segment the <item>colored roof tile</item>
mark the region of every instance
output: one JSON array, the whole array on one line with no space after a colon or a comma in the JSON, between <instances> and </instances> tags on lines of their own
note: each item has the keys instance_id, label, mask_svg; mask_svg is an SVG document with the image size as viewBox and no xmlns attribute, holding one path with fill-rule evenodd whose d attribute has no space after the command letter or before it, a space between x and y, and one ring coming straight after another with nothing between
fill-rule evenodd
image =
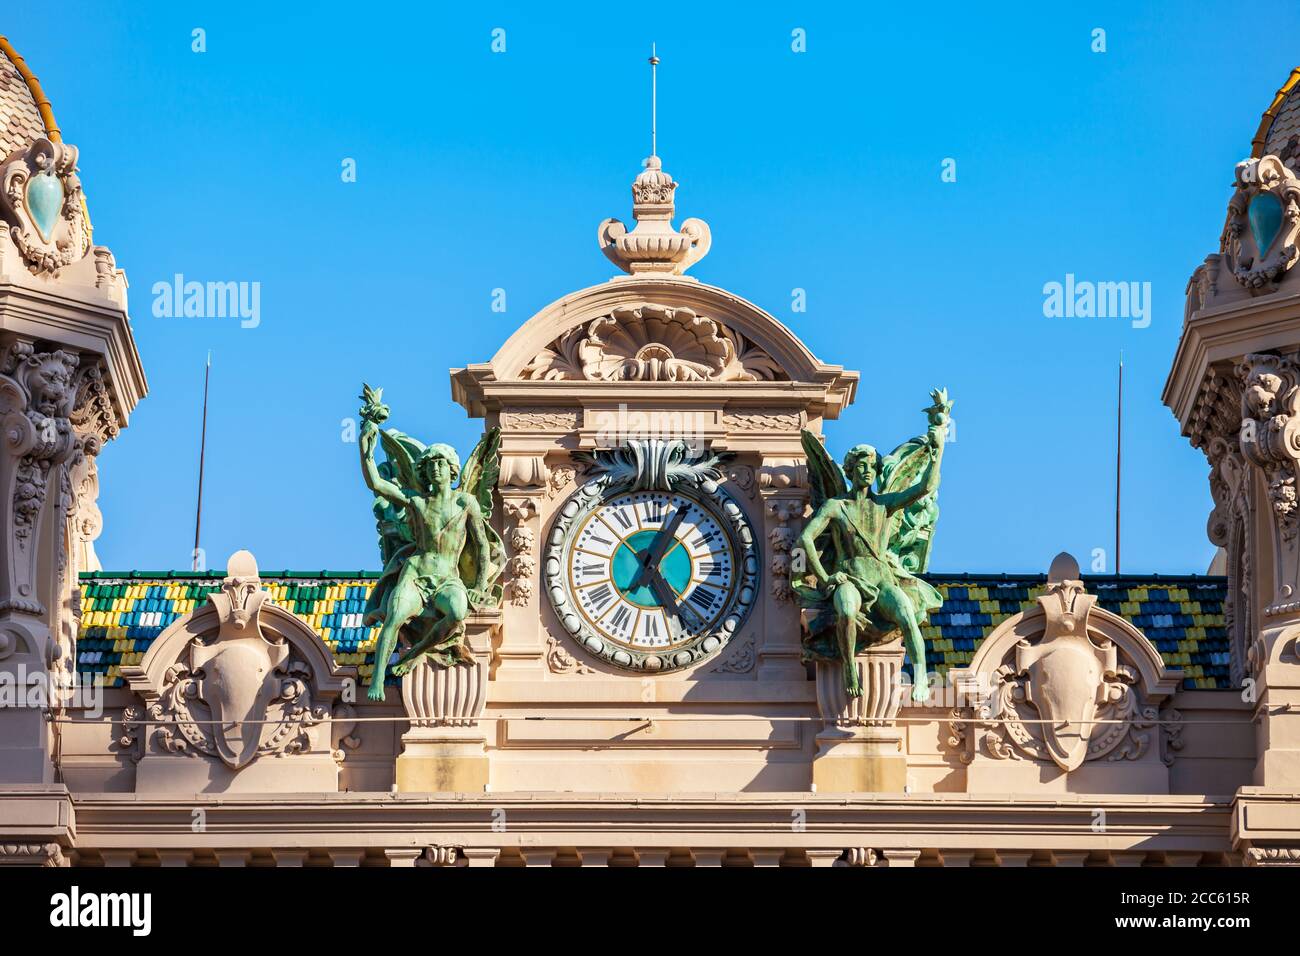
<instances>
[{"instance_id":1,"label":"colored roof tile","mask_svg":"<svg viewBox=\"0 0 1300 956\"><path fill-rule=\"evenodd\" d=\"M1228 688L1228 640L1223 615L1226 579L1212 576L1154 577L1083 578L1089 591L1099 596L1099 605L1130 620L1153 642L1168 665L1183 668L1185 688ZM191 573L93 572L82 575L83 622L78 644L78 669L84 676L102 674L110 686L121 686L120 665L135 662L171 622L206 602L206 595L219 589L222 571ZM1035 606L1046 580L1043 575L929 575L925 577L944 595L945 603L931 615L923 628L931 668L943 675L951 667L966 666L983 639L1007 617ZM341 663L355 663L363 677L372 672L376 628L362 626L361 612L378 575L373 572L286 572L262 574L262 581L274 600L297 615L321 635Z\"/></svg>"}]
</instances>

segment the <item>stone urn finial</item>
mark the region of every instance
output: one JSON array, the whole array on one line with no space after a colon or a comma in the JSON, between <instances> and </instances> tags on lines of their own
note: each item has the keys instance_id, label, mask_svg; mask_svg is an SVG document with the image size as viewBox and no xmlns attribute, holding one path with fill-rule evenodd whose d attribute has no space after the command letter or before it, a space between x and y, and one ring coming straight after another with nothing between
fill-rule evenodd
<instances>
[{"instance_id":1,"label":"stone urn finial","mask_svg":"<svg viewBox=\"0 0 1300 956\"><path fill-rule=\"evenodd\" d=\"M673 228L674 194L678 185L664 169L658 155L652 155L644 161L644 167L632 184L634 218L638 224L629 232L622 221L609 217L598 226L598 241L603 252L623 271L633 275L648 273L670 275L679 275L706 255L711 244L711 233L705 221L694 218L684 220L680 230Z\"/></svg>"}]
</instances>

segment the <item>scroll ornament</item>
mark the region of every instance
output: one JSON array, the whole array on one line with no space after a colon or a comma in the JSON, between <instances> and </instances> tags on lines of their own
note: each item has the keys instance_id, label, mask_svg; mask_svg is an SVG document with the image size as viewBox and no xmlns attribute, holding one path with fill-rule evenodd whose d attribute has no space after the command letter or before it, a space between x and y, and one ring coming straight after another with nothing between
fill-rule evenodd
<instances>
[{"instance_id":1,"label":"scroll ornament","mask_svg":"<svg viewBox=\"0 0 1300 956\"><path fill-rule=\"evenodd\" d=\"M1228 216L1220 251L1227 256L1235 279L1254 294L1274 291L1285 273L1300 259L1296 236L1300 233L1300 183L1277 155L1260 157L1237 164L1235 190L1229 205Z\"/></svg>"}]
</instances>

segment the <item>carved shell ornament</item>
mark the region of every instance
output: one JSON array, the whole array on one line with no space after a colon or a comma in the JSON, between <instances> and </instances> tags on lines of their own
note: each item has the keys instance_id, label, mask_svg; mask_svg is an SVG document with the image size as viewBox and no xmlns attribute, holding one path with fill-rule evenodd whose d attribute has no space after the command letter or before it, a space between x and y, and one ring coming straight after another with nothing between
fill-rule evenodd
<instances>
[{"instance_id":1,"label":"carved shell ornament","mask_svg":"<svg viewBox=\"0 0 1300 956\"><path fill-rule=\"evenodd\" d=\"M774 359L762 349L749 343L742 335L690 309L648 304L620 307L603 316L565 332L524 366L519 377L526 380L564 380L674 382L745 382L783 380L789 378Z\"/></svg>"},{"instance_id":2,"label":"carved shell ornament","mask_svg":"<svg viewBox=\"0 0 1300 956\"><path fill-rule=\"evenodd\" d=\"M1297 235L1300 231L1300 183L1278 156L1270 155L1240 163L1236 168L1236 191L1229 204L1229 214L1221 247L1238 282L1255 294L1274 291L1282 277L1300 258L1300 252L1297 248Z\"/></svg>"},{"instance_id":3,"label":"carved shell ornament","mask_svg":"<svg viewBox=\"0 0 1300 956\"><path fill-rule=\"evenodd\" d=\"M36 274L52 274L81 258L85 251L84 217L80 182L76 174L77 148L42 137L34 141L25 153L4 165L0 172L0 212L12 240L30 271Z\"/></svg>"}]
</instances>

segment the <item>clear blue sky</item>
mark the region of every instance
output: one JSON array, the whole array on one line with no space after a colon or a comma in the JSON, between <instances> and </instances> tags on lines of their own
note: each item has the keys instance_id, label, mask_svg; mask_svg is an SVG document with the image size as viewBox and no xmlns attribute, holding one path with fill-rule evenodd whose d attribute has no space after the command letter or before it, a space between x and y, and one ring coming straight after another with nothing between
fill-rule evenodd
<instances>
[{"instance_id":1,"label":"clear blue sky","mask_svg":"<svg viewBox=\"0 0 1300 956\"><path fill-rule=\"evenodd\" d=\"M77 144L96 234L129 273L134 330L152 391L101 458L102 560L110 570L189 567L204 355L214 354L203 543L217 568L235 548L251 548L264 569L374 568L378 562L369 496L339 422L355 413L361 380L384 386L397 428L469 450L481 426L450 401L448 368L488 359L516 326L550 301L612 274L594 239L601 218L630 216L629 184L648 148L646 54L656 40L660 56L659 154L679 183L678 213L710 222L714 249L691 273L758 303L789 324L821 359L863 372L857 404L828 429L835 453L862 439L890 447L920 430L929 387L945 384L956 401L957 440L946 457L934 570L1041 572L1059 549L1086 556L1112 542L1116 358L1126 355L1125 572L1203 572L1209 563L1207 466L1158 399L1178 339L1187 275L1217 245L1235 162L1246 156L1261 113L1297 61L1298 8L1273 4L1259 27L1213 3L1094 3L1067 10L940 4L549 5L546 13L505 5L315 3L292 12L277 4L73 3L8 5L1 26L44 83L67 141ZM1045 319L1042 286L1069 273L1086 280L1151 282L1152 324L1142 330L1121 319ZM194 280L261 282L261 322L153 317L151 287L179 272ZM794 287L807 289L807 313L790 313ZM1091 53L1091 30L1105 28L1107 53ZM356 158L358 182L341 182L343 158ZM940 182L943 159L957 160L957 183ZM492 289L506 289L508 312L491 312ZM207 53L191 52L193 28L206 29ZM806 29L807 53L791 52L793 29ZM491 52L492 29L505 29L506 53Z\"/></svg>"}]
</instances>

